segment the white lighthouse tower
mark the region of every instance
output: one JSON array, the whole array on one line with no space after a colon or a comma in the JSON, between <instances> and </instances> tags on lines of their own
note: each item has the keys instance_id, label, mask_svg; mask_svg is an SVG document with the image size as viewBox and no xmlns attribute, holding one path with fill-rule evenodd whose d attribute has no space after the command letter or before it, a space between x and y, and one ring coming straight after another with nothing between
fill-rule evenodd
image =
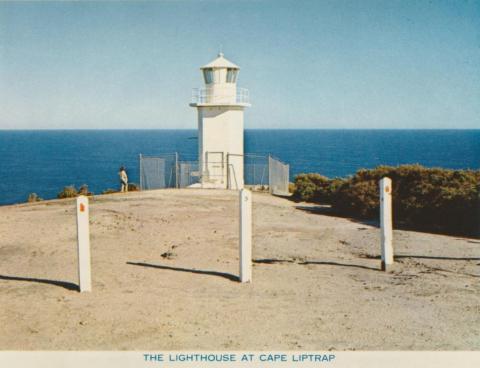
<instances>
[{"instance_id":1,"label":"white lighthouse tower","mask_svg":"<svg viewBox=\"0 0 480 368\"><path fill-rule=\"evenodd\" d=\"M213 188L242 189L244 184L243 160L244 148L244 108L250 106L248 90L241 88L237 88L237 77L240 68L228 60L220 53L216 59L201 68L205 84L204 88L194 89L191 106L197 108L198 114L199 171L201 176L200 180L202 188Z\"/></svg>"}]
</instances>

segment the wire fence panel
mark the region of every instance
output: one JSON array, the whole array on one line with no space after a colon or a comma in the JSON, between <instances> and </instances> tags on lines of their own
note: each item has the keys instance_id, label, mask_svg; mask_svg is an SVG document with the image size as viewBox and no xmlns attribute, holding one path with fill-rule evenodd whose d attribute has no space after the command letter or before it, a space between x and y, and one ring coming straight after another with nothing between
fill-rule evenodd
<instances>
[{"instance_id":1,"label":"wire fence panel","mask_svg":"<svg viewBox=\"0 0 480 368\"><path fill-rule=\"evenodd\" d=\"M244 154L244 181L245 185L265 186L269 186L268 167L268 157L259 155L249 154Z\"/></svg>"},{"instance_id":2,"label":"wire fence panel","mask_svg":"<svg viewBox=\"0 0 480 368\"><path fill-rule=\"evenodd\" d=\"M155 189L172 188L176 187L177 179L177 172L176 167L177 163L175 155L167 155L160 157L151 157L140 155L140 190L146 190Z\"/></svg>"},{"instance_id":3,"label":"wire fence panel","mask_svg":"<svg viewBox=\"0 0 480 368\"><path fill-rule=\"evenodd\" d=\"M232 189L237 190L241 188L243 183L242 183L244 175L244 155L238 154L227 154L227 189Z\"/></svg>"},{"instance_id":4,"label":"wire fence panel","mask_svg":"<svg viewBox=\"0 0 480 368\"><path fill-rule=\"evenodd\" d=\"M226 156L227 162L217 160L223 157L223 153L212 152L206 164L206 169L203 173L197 161L178 161L178 153L153 157L140 155L140 190L171 188L186 188L198 183L207 183L224 177L224 170L229 170L227 176L228 188L235 188L232 183L236 183L237 179L230 169L226 169L229 164L227 160L242 159L244 166L244 184L250 186L269 188L270 193L277 195L289 195L289 165L284 163L277 159L269 156L251 154ZM218 154L215 158L212 154Z\"/></svg>"},{"instance_id":5,"label":"wire fence panel","mask_svg":"<svg viewBox=\"0 0 480 368\"><path fill-rule=\"evenodd\" d=\"M200 181L199 164L193 161L188 162L179 161L179 188L185 188L197 183Z\"/></svg>"},{"instance_id":6,"label":"wire fence panel","mask_svg":"<svg viewBox=\"0 0 480 368\"><path fill-rule=\"evenodd\" d=\"M268 160L269 162L269 188L271 194L280 195L289 195L289 165L285 164L278 160L269 156Z\"/></svg>"}]
</instances>

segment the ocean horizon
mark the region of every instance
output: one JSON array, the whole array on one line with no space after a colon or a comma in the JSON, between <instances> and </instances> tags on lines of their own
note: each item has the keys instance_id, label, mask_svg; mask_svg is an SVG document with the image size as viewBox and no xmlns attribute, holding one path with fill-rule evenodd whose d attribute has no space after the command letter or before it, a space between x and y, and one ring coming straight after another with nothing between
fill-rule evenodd
<instances>
[{"instance_id":1,"label":"ocean horizon","mask_svg":"<svg viewBox=\"0 0 480 368\"><path fill-rule=\"evenodd\" d=\"M0 152L2 159L0 167L0 205L25 202L31 192L45 199L53 199L65 186L72 185L78 187L86 183L92 193L99 194L108 188L118 188L118 167L125 165L131 182L139 183L139 154L156 155L178 152L181 160L197 161L197 129L47 129L29 130L10 130L0 130ZM480 169L480 129L245 129L245 153L264 155L270 154L290 165L290 181L299 173L314 172L330 177L346 177L363 168L372 168L382 165L420 164L427 167L436 167L452 169Z\"/></svg>"}]
</instances>

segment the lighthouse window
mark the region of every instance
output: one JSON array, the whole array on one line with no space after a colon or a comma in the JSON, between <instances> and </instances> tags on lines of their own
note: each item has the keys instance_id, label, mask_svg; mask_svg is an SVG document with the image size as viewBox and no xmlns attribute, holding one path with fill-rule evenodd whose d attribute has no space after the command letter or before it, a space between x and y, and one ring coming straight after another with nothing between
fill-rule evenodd
<instances>
[{"instance_id":1,"label":"lighthouse window","mask_svg":"<svg viewBox=\"0 0 480 368\"><path fill-rule=\"evenodd\" d=\"M203 74L204 72L204 79L206 84L211 84L213 81L213 69L204 69Z\"/></svg>"},{"instance_id":2,"label":"lighthouse window","mask_svg":"<svg viewBox=\"0 0 480 368\"><path fill-rule=\"evenodd\" d=\"M237 71L238 70L229 68L228 70L227 68L227 83L234 83L236 82L237 72Z\"/></svg>"}]
</instances>

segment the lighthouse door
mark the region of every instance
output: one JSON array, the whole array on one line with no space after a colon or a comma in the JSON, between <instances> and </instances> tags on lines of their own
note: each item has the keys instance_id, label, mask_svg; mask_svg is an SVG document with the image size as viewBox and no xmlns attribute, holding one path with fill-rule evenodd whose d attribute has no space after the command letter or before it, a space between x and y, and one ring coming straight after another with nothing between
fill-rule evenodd
<instances>
[{"instance_id":1,"label":"lighthouse door","mask_svg":"<svg viewBox=\"0 0 480 368\"><path fill-rule=\"evenodd\" d=\"M203 183L208 183L220 187L224 187L226 183L225 166L225 161L224 152L220 152L206 151L205 156L204 170L202 180Z\"/></svg>"}]
</instances>

